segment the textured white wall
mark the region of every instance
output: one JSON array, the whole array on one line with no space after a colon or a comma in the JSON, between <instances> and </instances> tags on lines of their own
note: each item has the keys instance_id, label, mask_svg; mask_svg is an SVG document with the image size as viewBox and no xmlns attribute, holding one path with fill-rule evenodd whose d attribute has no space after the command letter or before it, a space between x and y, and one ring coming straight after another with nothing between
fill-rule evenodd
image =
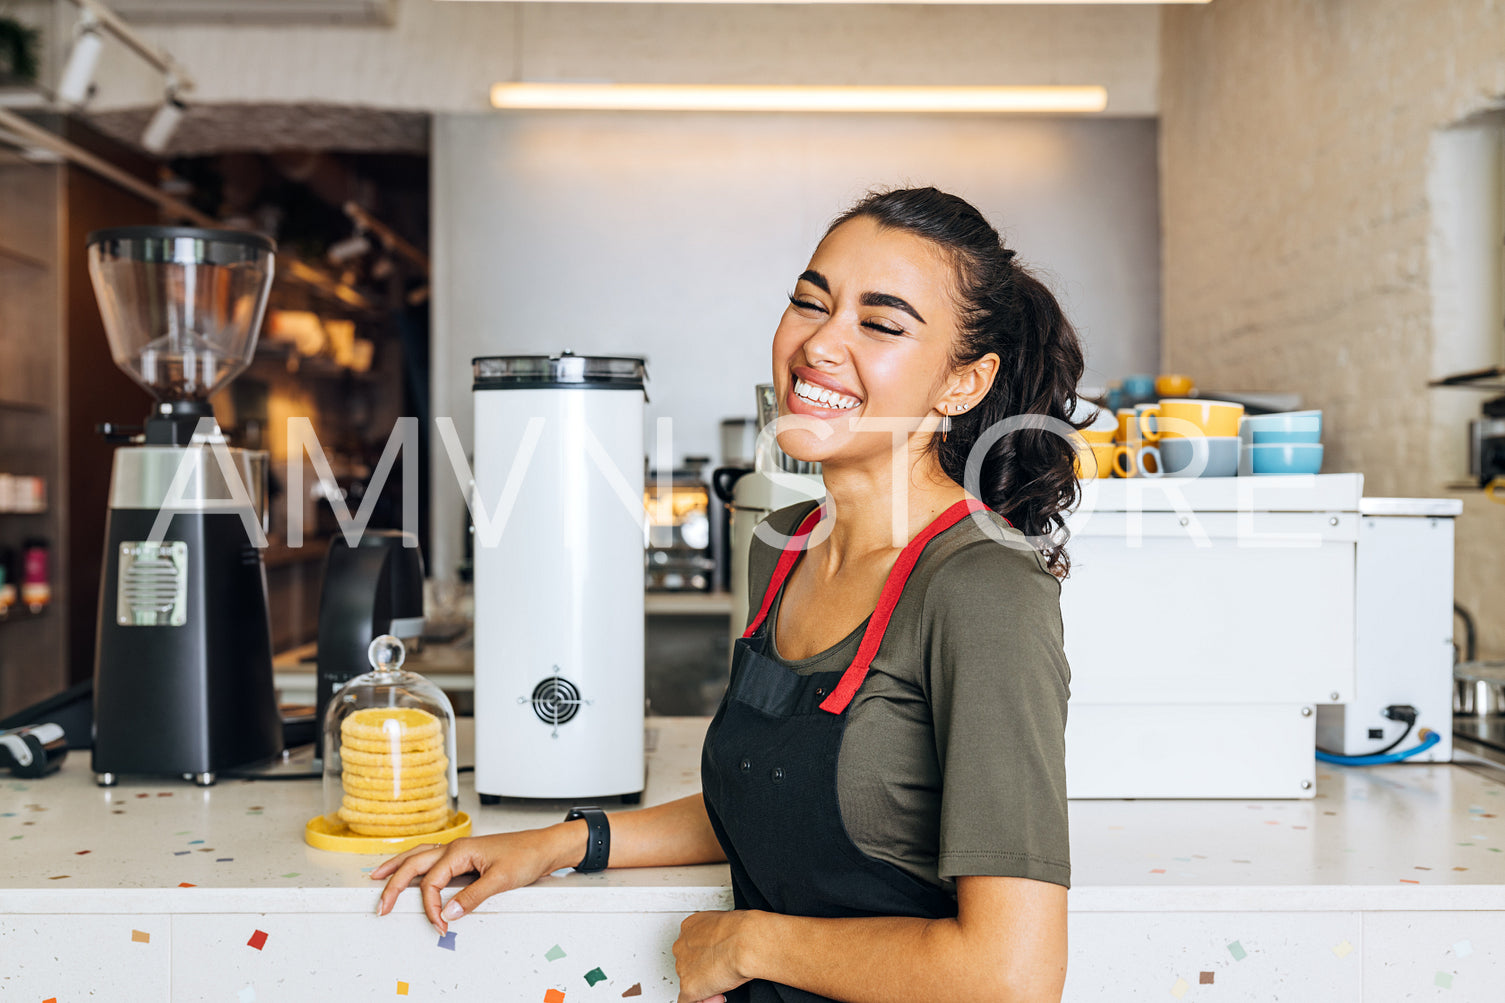
<instances>
[{"instance_id":1,"label":"textured white wall","mask_svg":"<svg viewBox=\"0 0 1505 1003\"><path fill-rule=\"evenodd\" d=\"M175 27L143 25L140 33L173 54L195 78L199 103L314 102L437 111L484 110L491 83L512 79L640 82L882 84L1102 84L1109 90L1108 115L1153 115L1156 105L1159 20L1154 6L995 7L709 4L467 3L397 0L395 23L389 27L196 25ZM102 59L97 107L103 109L157 104L162 81L113 44ZM56 23L64 30L76 14L71 4L57 3ZM68 39L63 30L55 32L54 54Z\"/></svg>"},{"instance_id":2,"label":"textured white wall","mask_svg":"<svg viewBox=\"0 0 1505 1003\"><path fill-rule=\"evenodd\" d=\"M717 455L719 420L753 413L753 385L770 379L769 344L787 295L831 217L874 185L933 184L973 200L1057 292L1087 342L1090 383L1157 366L1159 253L1155 123L1147 119L1051 119L1047 118L622 114L441 115L434 131L434 414L452 416L468 445L471 425L470 362L472 355L554 353L647 355L650 375L649 431L659 415L675 418L675 453ZM445 458L435 455L434 561L437 573L453 572L464 508Z\"/></svg>"},{"instance_id":3,"label":"textured white wall","mask_svg":"<svg viewBox=\"0 0 1505 1003\"><path fill-rule=\"evenodd\" d=\"M1164 15L1160 158L1164 249L1164 362L1209 384L1300 391L1309 406L1325 409L1326 470L1361 471L1370 495L1439 495L1462 476L1463 417L1484 397L1425 385L1456 367L1501 362L1499 345L1478 330L1497 307L1465 292L1472 277L1444 273L1448 256L1488 242L1501 240L1444 225L1461 213L1489 214L1491 199L1469 203L1462 186L1480 187L1480 174L1467 166L1469 148L1488 157L1488 136L1445 132L1505 98L1505 6L1495 0L1221 0L1201 9L1168 9ZM1464 513L1458 525L1456 595L1480 617L1481 645L1496 656L1505 651L1505 511L1475 491L1463 491Z\"/></svg>"}]
</instances>

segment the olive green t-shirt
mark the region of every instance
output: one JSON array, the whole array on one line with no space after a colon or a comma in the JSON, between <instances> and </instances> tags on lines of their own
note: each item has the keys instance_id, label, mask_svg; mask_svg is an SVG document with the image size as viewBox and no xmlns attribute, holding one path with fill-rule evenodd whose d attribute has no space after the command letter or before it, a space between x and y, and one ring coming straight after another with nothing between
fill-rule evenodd
<instances>
[{"instance_id":1,"label":"olive green t-shirt","mask_svg":"<svg viewBox=\"0 0 1505 1003\"><path fill-rule=\"evenodd\" d=\"M862 851L954 893L954 877L966 875L1018 876L1070 886L1064 751L1069 671L1063 648L1059 581L1046 569L1043 558L1001 518L989 512L991 524L1016 545L1004 545L967 518L930 540L911 573L867 676L851 704L837 768L838 804L847 833ZM778 656L776 628L783 589L768 612L769 652L777 662L801 674L844 670L855 658L867 621L832 648L795 662ZM749 562L750 622L770 583L780 551L754 535ZM803 503L771 513L767 527L787 537L815 505Z\"/></svg>"}]
</instances>

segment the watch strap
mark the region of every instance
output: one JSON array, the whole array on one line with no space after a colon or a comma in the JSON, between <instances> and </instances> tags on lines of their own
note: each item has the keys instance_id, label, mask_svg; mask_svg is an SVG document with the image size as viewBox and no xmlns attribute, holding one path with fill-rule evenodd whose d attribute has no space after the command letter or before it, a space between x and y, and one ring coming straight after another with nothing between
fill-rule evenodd
<instances>
[{"instance_id":1,"label":"watch strap","mask_svg":"<svg viewBox=\"0 0 1505 1003\"><path fill-rule=\"evenodd\" d=\"M607 868L610 850L610 829L606 812L598 806L577 806L569 809L565 821L582 819L587 823L588 837L586 851L580 863L575 866L575 870L584 873L598 872Z\"/></svg>"}]
</instances>

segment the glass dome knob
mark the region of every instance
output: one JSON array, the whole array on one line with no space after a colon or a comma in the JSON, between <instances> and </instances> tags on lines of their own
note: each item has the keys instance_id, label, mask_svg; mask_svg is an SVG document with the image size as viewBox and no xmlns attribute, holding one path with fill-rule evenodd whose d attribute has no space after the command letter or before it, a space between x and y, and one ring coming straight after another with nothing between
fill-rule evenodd
<instances>
[{"instance_id":1,"label":"glass dome knob","mask_svg":"<svg viewBox=\"0 0 1505 1003\"><path fill-rule=\"evenodd\" d=\"M384 672L393 672L401 667L405 659L405 646L399 638L389 634L384 634L374 639L368 647L368 660L374 669Z\"/></svg>"}]
</instances>

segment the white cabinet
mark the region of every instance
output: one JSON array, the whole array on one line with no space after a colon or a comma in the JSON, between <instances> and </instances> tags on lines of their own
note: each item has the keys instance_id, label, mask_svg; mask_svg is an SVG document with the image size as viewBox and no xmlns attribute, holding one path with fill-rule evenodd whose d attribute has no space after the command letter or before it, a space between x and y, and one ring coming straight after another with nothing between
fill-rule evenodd
<instances>
[{"instance_id":1,"label":"white cabinet","mask_svg":"<svg viewBox=\"0 0 1505 1003\"><path fill-rule=\"evenodd\" d=\"M1088 481L1082 504L1069 520L1072 573L1062 587L1062 612L1073 683L1067 733L1068 790L1072 797L1312 797L1318 704L1346 705L1346 726L1367 741L1368 728L1389 723L1378 715L1390 703L1413 703L1446 731L1450 718L1450 653L1443 648L1451 626L1452 521L1429 501L1387 506L1363 497L1361 475ZM1354 755L1378 746L1351 740L1337 750ZM1441 745L1428 758L1446 758Z\"/></svg>"}]
</instances>

